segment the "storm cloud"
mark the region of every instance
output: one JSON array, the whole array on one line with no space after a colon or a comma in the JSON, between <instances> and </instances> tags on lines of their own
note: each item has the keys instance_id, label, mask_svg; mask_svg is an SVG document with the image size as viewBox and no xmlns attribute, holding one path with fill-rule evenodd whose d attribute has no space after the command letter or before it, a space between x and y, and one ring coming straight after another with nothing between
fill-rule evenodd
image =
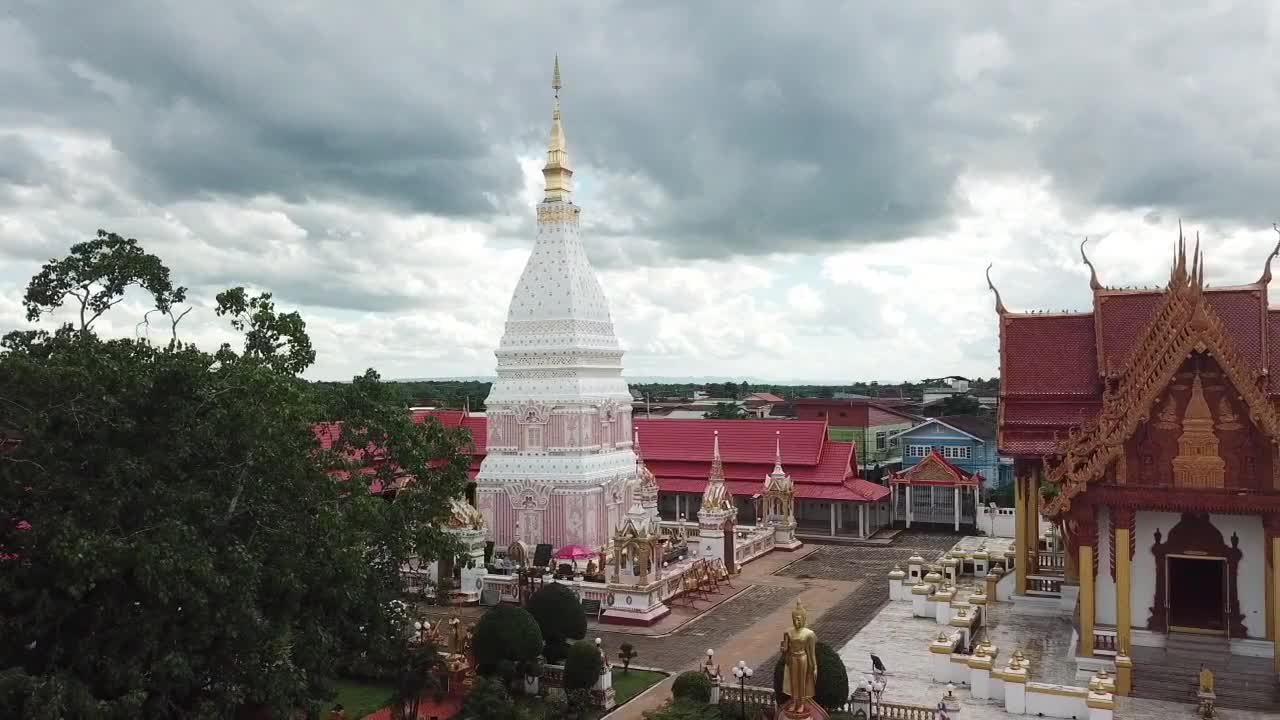
<instances>
[{"instance_id":1,"label":"storm cloud","mask_svg":"<svg viewBox=\"0 0 1280 720\"><path fill-rule=\"evenodd\" d=\"M975 214L1024 211L974 206L974 182L1041 188L1053 199L1055 216L1015 243L1028 257L1007 256L1017 269L1071 267L1078 238L1098 220L1137 212L1159 234L1181 218L1253 237L1276 218L1280 170L1280 9L1265 1L1196 3L855 2L810 4L763 2L370 2L326 4L124 0L92 4L17 0L0 17L0 255L25 260L53 255L110 219L174 255L193 287L256 284L304 306L370 313L439 312L473 327L497 327L512 279L486 272L496 264L517 269L529 236L536 167L550 119L550 59L561 57L565 124L595 261L610 273L649 272L651 289L665 266L771 268L776 284L757 286L761 321L834 333L847 302L869 303L862 288L828 294L817 276L778 269L777 256L836 257L836 264L961 233ZM644 325L634 346L706 352L718 339L651 339L652 334L704 332L658 318L665 301L648 310L623 309ZM893 329L896 309L849 334L860 345ZM987 335L960 339L963 362L988 362ZM977 264L988 244L952 248ZM460 341L480 353L487 340L469 333ZM655 354L655 369L689 356ZM1077 297L1049 289L1049 301Z\"/></svg>"}]
</instances>

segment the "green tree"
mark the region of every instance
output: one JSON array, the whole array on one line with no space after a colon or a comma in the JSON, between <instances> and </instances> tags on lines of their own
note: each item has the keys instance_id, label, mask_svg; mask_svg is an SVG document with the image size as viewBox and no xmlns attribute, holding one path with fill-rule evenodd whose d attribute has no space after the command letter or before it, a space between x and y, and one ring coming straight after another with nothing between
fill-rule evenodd
<instances>
[{"instance_id":1,"label":"green tree","mask_svg":"<svg viewBox=\"0 0 1280 720\"><path fill-rule=\"evenodd\" d=\"M78 330L87 331L98 318L125 299L125 290L135 286L151 294L155 309L170 316L175 337L177 321L182 317L173 315L173 306L185 300L186 288L172 286L169 270L157 256L145 252L134 238L127 238L99 229L95 238L72 246L69 255L63 258L50 260L30 282L23 301L28 320L33 321L73 300L78 306Z\"/></svg>"},{"instance_id":2,"label":"green tree","mask_svg":"<svg viewBox=\"0 0 1280 720\"><path fill-rule=\"evenodd\" d=\"M212 355L178 339L175 315L170 341L160 347L143 338L103 340L94 333L93 322L119 303L128 287L152 293L155 311L170 313L186 293L172 285L167 267L132 241L101 232L95 240L73 247L70 257L48 263L27 289L28 315L38 319L71 297L80 303L82 321L55 330L10 332L0 347L0 487L0 544L8 554L0 574L0 716L79 718L225 718L242 711L284 715L330 695L338 671L362 657L393 676L408 647L399 568L412 555L432 559L454 551L454 543L442 529L450 496L461 494L466 482L466 432L416 423L373 371L338 387L318 389L297 377L314 355L300 317L277 313L266 295L251 298L239 290L221 296L218 310L244 332L243 348L225 345ZM372 496L365 478L381 483L415 478L391 500ZM317 421L345 419L317 434Z\"/></svg>"},{"instance_id":3,"label":"green tree","mask_svg":"<svg viewBox=\"0 0 1280 720\"><path fill-rule=\"evenodd\" d=\"M956 395L944 398L940 404L939 414L943 416L958 415L977 415L981 410L981 405L975 397L968 395Z\"/></svg>"},{"instance_id":4,"label":"green tree","mask_svg":"<svg viewBox=\"0 0 1280 720\"><path fill-rule=\"evenodd\" d=\"M584 689L590 689L598 680L604 669L604 663L599 651L591 641L579 640L569 647L564 666L564 685L567 690Z\"/></svg>"},{"instance_id":5,"label":"green tree","mask_svg":"<svg viewBox=\"0 0 1280 720\"><path fill-rule=\"evenodd\" d=\"M623 642L621 645L618 654L619 659L622 661L623 665L624 674L629 673L629 665L639 654L634 648L632 644Z\"/></svg>"},{"instance_id":6,"label":"green tree","mask_svg":"<svg viewBox=\"0 0 1280 720\"><path fill-rule=\"evenodd\" d=\"M566 585L559 583L549 583L544 585L530 597L527 608L539 625L545 645L543 653L548 663L559 663L567 655L569 642L584 639L587 628L586 615L576 594Z\"/></svg>"},{"instance_id":7,"label":"green tree","mask_svg":"<svg viewBox=\"0 0 1280 720\"><path fill-rule=\"evenodd\" d=\"M710 679L702 671L686 671L677 676L672 687L673 698L678 700L682 699L705 703L709 702L712 688Z\"/></svg>"},{"instance_id":8,"label":"green tree","mask_svg":"<svg viewBox=\"0 0 1280 720\"><path fill-rule=\"evenodd\" d=\"M716 403L711 410L704 413L704 418L709 419L717 419L721 420L730 419L734 420L739 419L745 419L747 416L746 412L736 403Z\"/></svg>"},{"instance_id":9,"label":"green tree","mask_svg":"<svg viewBox=\"0 0 1280 720\"><path fill-rule=\"evenodd\" d=\"M523 608L503 605L498 605L487 611L476 624L473 637L472 652L477 664L477 670L483 674L494 674L499 672L499 666L505 662L514 665L513 670L523 669L519 666L533 662L543 650L543 638L538 625L531 614Z\"/></svg>"}]
</instances>

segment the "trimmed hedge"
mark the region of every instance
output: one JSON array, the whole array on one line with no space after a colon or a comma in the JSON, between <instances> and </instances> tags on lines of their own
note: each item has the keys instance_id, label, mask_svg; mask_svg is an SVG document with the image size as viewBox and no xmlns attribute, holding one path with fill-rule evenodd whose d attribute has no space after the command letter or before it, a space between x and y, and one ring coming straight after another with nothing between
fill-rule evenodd
<instances>
[{"instance_id":1,"label":"trimmed hedge","mask_svg":"<svg viewBox=\"0 0 1280 720\"><path fill-rule=\"evenodd\" d=\"M672 695L675 700L689 700L708 704L710 700L712 687L710 679L702 671L687 671L678 675L672 686Z\"/></svg>"},{"instance_id":2,"label":"trimmed hedge","mask_svg":"<svg viewBox=\"0 0 1280 720\"><path fill-rule=\"evenodd\" d=\"M585 638L587 627L587 620L578 597L568 586L558 583L547 583L530 597L527 606L528 610L537 622L545 645L544 654L548 662L557 663L566 656L568 643Z\"/></svg>"},{"instance_id":3,"label":"trimmed hedge","mask_svg":"<svg viewBox=\"0 0 1280 720\"><path fill-rule=\"evenodd\" d=\"M543 639L538 625L531 614L522 608L503 605L498 605L486 612L477 623L474 631L472 649L479 673L489 675L497 673L502 664L524 665L533 661L539 656L543 648Z\"/></svg>"},{"instance_id":4,"label":"trimmed hedge","mask_svg":"<svg viewBox=\"0 0 1280 720\"><path fill-rule=\"evenodd\" d=\"M577 641L569 648L564 667L564 685L566 690L588 689L594 686L603 672L604 666L599 650L591 642L584 640Z\"/></svg>"},{"instance_id":5,"label":"trimmed hedge","mask_svg":"<svg viewBox=\"0 0 1280 720\"><path fill-rule=\"evenodd\" d=\"M816 646L817 674L814 700L825 709L832 710L841 706L847 702L849 697L849 689L848 674L837 652L826 643L817 642ZM776 696L780 703L786 697L782 691L784 668L784 660L781 656L775 666L773 684Z\"/></svg>"}]
</instances>

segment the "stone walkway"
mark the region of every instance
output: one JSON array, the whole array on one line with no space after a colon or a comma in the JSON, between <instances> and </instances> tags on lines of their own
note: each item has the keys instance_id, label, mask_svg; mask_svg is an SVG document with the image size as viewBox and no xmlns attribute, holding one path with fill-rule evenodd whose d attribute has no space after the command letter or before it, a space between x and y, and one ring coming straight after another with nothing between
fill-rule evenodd
<instances>
[{"instance_id":1,"label":"stone walkway","mask_svg":"<svg viewBox=\"0 0 1280 720\"><path fill-rule=\"evenodd\" d=\"M911 617L911 603L895 602L887 605L839 651L849 673L851 687L856 685L859 675L869 675L871 668L870 653L876 653L887 667L885 701L934 706L945 692L945 685L932 682L929 666L928 642L937 635L938 627L932 619ZM1034 681L1078 685L1074 677L1074 662L1061 662L1067 650L1063 647L1056 658L1051 654L1059 651L1058 640L1053 640L1032 651L1047 629L1043 624L1057 619L1014 614L1008 605L1000 605L1002 629L993 633L993 641L1000 651L999 663L1005 661L1015 646L1022 648L1031 663L1031 676ZM1192 705L1133 698L1117 698L1116 718L1123 720L1163 720L1194 717ZM1003 706L972 698L966 686L957 686L956 694L961 704L960 717L1002 720L1027 717L1005 713ZM1219 709L1222 720L1261 720L1275 716L1264 713ZM1049 636L1060 637L1057 629L1047 628ZM1035 660L1030 652L1051 653Z\"/></svg>"}]
</instances>

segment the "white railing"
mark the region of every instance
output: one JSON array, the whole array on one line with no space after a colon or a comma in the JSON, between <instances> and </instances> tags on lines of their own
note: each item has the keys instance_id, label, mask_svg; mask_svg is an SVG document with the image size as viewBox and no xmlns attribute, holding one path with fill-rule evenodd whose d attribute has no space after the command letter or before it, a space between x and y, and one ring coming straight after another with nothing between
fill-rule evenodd
<instances>
[{"instance_id":1,"label":"white railing","mask_svg":"<svg viewBox=\"0 0 1280 720\"><path fill-rule=\"evenodd\" d=\"M767 553L773 549L775 544L775 533L773 529L767 527L749 526L737 529L738 536L735 543L734 557L735 565L740 566L757 558Z\"/></svg>"}]
</instances>

